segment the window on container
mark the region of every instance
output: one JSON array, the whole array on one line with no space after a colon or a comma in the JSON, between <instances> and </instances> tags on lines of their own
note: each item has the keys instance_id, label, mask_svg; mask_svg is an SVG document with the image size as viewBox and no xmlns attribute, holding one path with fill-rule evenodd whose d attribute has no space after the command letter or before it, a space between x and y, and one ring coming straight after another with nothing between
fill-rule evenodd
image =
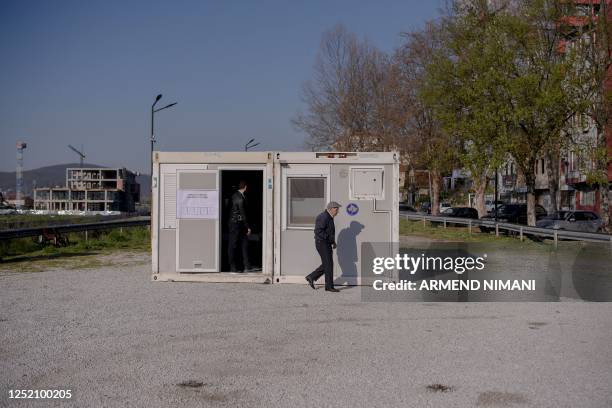
<instances>
[{"instance_id":1,"label":"window on container","mask_svg":"<svg viewBox=\"0 0 612 408\"><path fill-rule=\"evenodd\" d=\"M326 187L327 180L323 177L287 177L288 189L288 227L314 227L316 216L325 208L326 202Z\"/></svg>"}]
</instances>

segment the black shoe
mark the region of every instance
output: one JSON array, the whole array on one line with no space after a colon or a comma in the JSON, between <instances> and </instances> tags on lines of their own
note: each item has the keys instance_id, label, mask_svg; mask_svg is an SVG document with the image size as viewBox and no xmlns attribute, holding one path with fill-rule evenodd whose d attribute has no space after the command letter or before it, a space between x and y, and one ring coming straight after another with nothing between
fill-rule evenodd
<instances>
[{"instance_id":1,"label":"black shoe","mask_svg":"<svg viewBox=\"0 0 612 408\"><path fill-rule=\"evenodd\" d=\"M314 284L314 282L311 277L306 276L308 277L305 277L306 280L311 288L316 290L316 288Z\"/></svg>"},{"instance_id":2,"label":"black shoe","mask_svg":"<svg viewBox=\"0 0 612 408\"><path fill-rule=\"evenodd\" d=\"M326 288L325 291L334 292L341 292L337 289L332 287L333 288Z\"/></svg>"}]
</instances>

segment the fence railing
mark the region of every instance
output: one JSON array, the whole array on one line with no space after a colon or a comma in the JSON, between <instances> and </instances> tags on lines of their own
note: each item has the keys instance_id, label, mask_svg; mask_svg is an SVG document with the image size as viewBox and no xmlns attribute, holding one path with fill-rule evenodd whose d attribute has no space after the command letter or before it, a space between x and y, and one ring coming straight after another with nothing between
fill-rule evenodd
<instances>
[{"instance_id":1,"label":"fence railing","mask_svg":"<svg viewBox=\"0 0 612 408\"><path fill-rule=\"evenodd\" d=\"M509 223L499 222L492 220L482 220L450 217L436 216L420 214L403 213L399 216L408 219L418 221L438 223L443 224L445 228L449 224L454 224L465 225L471 234L474 227L484 227L494 231L498 237L500 231L507 231L517 233L521 241L526 236L532 236L552 238L556 247L560 239L594 242L609 242L612 246L612 235L603 233L594 233L554 229L535 227Z\"/></svg>"},{"instance_id":2,"label":"fence railing","mask_svg":"<svg viewBox=\"0 0 612 408\"><path fill-rule=\"evenodd\" d=\"M43 235L44 230L51 230L57 233L64 234L64 233L90 231L129 227L145 226L150 224L150 217L134 217L132 218L86 223L55 225L41 226L29 228L14 229L0 230L0 241L5 240L38 236Z\"/></svg>"},{"instance_id":3,"label":"fence railing","mask_svg":"<svg viewBox=\"0 0 612 408\"><path fill-rule=\"evenodd\" d=\"M0 231L18 229L38 228L39 227L43 228L71 224L93 223L132 218L136 217L138 214L122 213L116 212L116 214L108 212L103 215L100 213L90 212L86 215L82 215L72 214L68 211L64 212L41 212L39 214L33 210L14 215L0 215Z\"/></svg>"},{"instance_id":4,"label":"fence railing","mask_svg":"<svg viewBox=\"0 0 612 408\"><path fill-rule=\"evenodd\" d=\"M499 235L499 231L507 231L517 233L520 239L529 236L545 237L554 239L556 245L559 239L595 242L609 242L612 246L612 235L601 233L593 233L542 228L494 221L495 220L483 220L404 213L400 217L416 221L439 223L445 227L449 224L465 225L471 234L474 227L485 227ZM31 228L0 230L0 240L30 237L43 235L43 230L52 230L59 233L64 233L101 230L128 227L145 226L150 224L150 217L133 217L133 218L86 223L42 226Z\"/></svg>"}]
</instances>

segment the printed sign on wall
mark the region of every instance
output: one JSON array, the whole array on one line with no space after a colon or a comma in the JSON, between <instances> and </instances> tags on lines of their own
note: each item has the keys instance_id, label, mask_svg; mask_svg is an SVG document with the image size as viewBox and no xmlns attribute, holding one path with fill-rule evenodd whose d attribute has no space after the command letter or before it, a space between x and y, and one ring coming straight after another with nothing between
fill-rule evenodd
<instances>
[{"instance_id":1,"label":"printed sign on wall","mask_svg":"<svg viewBox=\"0 0 612 408\"><path fill-rule=\"evenodd\" d=\"M218 190L177 190L177 218L188 219L217 219L219 211Z\"/></svg>"},{"instance_id":2,"label":"printed sign on wall","mask_svg":"<svg viewBox=\"0 0 612 408\"><path fill-rule=\"evenodd\" d=\"M356 215L359 211L359 208L357 204L353 203L349 203L346 207L346 211L348 215L352 216Z\"/></svg>"}]
</instances>

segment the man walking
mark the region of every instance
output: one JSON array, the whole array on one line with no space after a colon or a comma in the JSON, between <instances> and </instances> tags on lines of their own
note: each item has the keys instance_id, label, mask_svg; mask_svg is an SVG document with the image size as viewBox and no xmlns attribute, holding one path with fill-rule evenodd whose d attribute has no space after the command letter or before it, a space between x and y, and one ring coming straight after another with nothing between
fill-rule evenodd
<instances>
[{"instance_id":1,"label":"man walking","mask_svg":"<svg viewBox=\"0 0 612 408\"><path fill-rule=\"evenodd\" d=\"M339 292L339 290L334 288L333 279L333 251L336 247L335 236L335 227L333 218L338 214L339 207L342 207L339 203L332 201L327 204L326 210L319 214L316 219L314 232L316 249L320 256L322 264L315 270L305 278L311 287L315 290L314 282L324 274L325 276L325 290L331 292Z\"/></svg>"},{"instance_id":2,"label":"man walking","mask_svg":"<svg viewBox=\"0 0 612 408\"><path fill-rule=\"evenodd\" d=\"M238 190L232 195L231 202L231 206L228 229L229 229L228 258L230 265L230 272L237 272L237 264L236 249L240 245L242 256L242 261L245 271L249 272L253 270L250 264L248 254L248 236L252 233L247 218L247 204L245 196L247 185L245 181L241 180L238 186Z\"/></svg>"}]
</instances>

